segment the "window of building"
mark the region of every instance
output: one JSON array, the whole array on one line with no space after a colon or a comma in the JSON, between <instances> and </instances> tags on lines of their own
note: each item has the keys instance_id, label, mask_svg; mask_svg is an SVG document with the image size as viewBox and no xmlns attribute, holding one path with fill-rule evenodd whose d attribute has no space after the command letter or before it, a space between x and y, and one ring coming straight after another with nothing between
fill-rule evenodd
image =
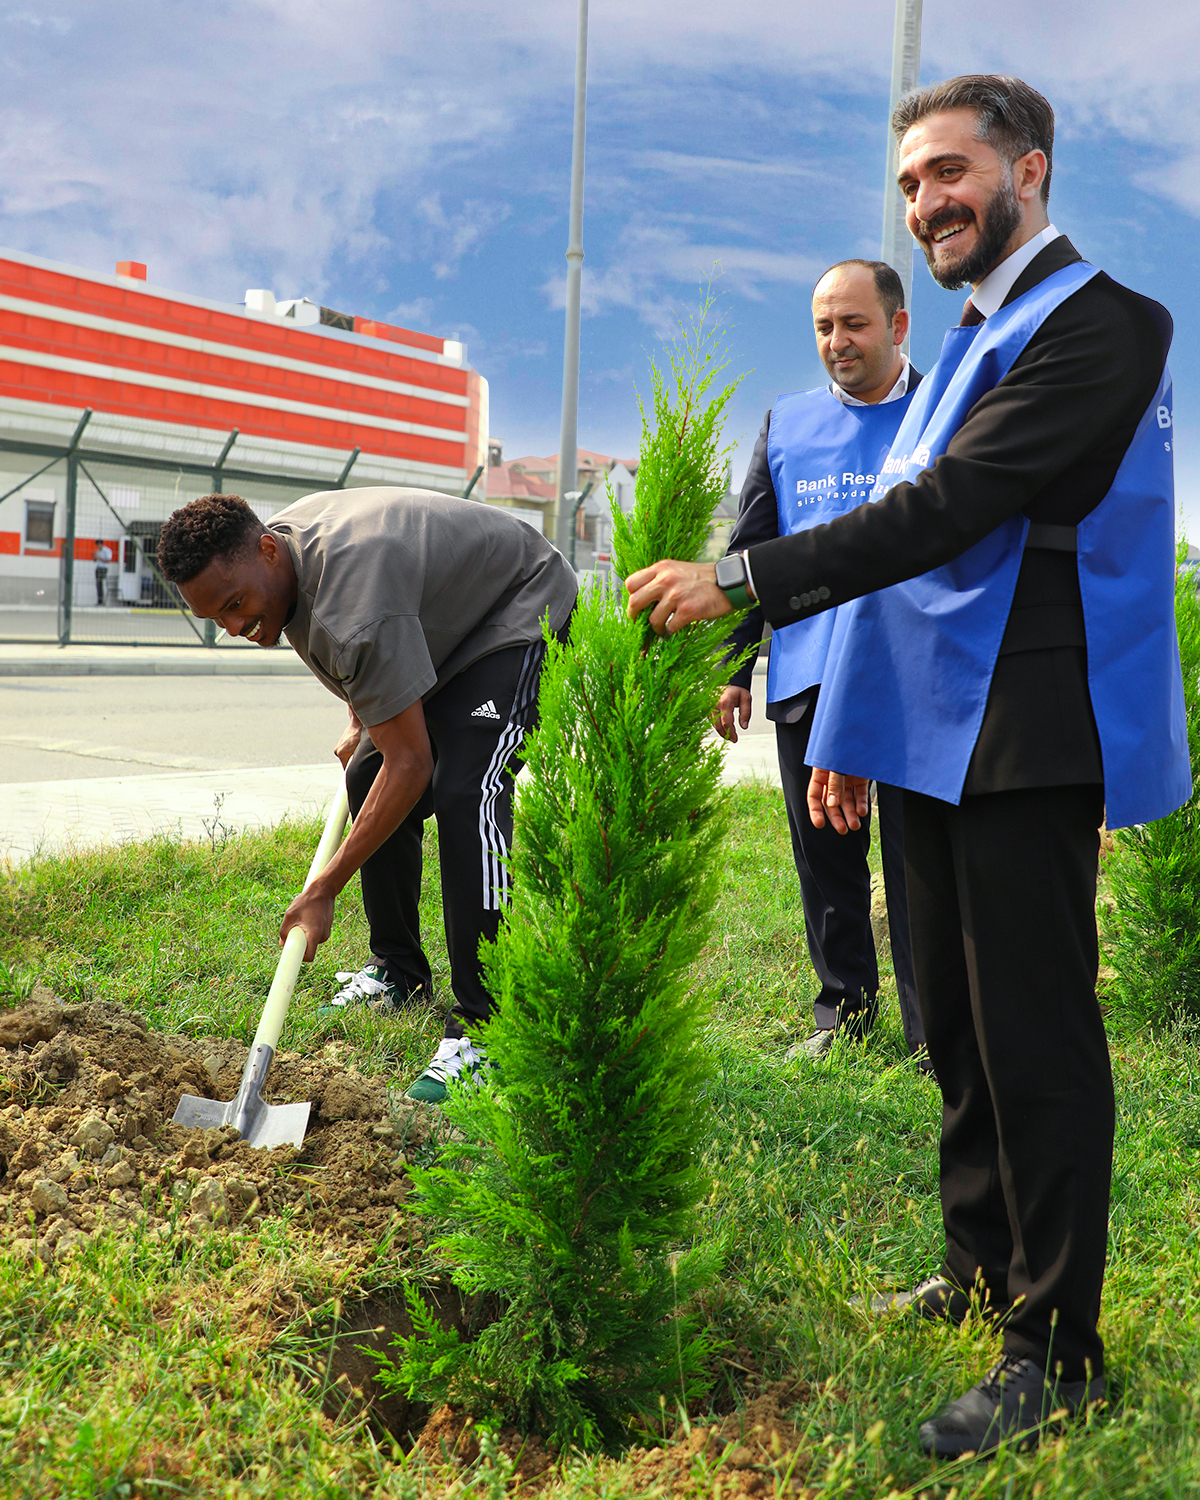
<instances>
[{"instance_id":1,"label":"window of building","mask_svg":"<svg viewBox=\"0 0 1200 1500\"><path fill-rule=\"evenodd\" d=\"M54 521L55 503L36 500L26 500L26 518L25 541L27 548L51 549L54 544Z\"/></svg>"}]
</instances>

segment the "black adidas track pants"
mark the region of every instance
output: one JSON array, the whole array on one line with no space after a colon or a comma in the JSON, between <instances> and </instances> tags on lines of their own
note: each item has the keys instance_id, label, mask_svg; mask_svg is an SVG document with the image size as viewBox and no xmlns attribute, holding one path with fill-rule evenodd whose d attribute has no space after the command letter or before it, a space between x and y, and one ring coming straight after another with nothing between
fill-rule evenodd
<instances>
[{"instance_id":1,"label":"black adidas track pants","mask_svg":"<svg viewBox=\"0 0 1200 1500\"><path fill-rule=\"evenodd\" d=\"M511 844L513 824L513 779L520 768L515 757L536 717L538 686L545 648L541 641L528 646L509 647L484 657L450 680L423 708L435 763L430 786L406 820L361 868L361 884L373 955L385 965L389 981L410 992L431 985L430 967L421 942L418 908L421 882L423 824L430 815L437 819L443 911L454 1001L446 1019L445 1036L458 1038L491 1013L493 1002L483 983L478 953L481 938L494 939L510 885L505 859ZM366 733L346 770L351 812L358 813L384 760Z\"/></svg>"}]
</instances>

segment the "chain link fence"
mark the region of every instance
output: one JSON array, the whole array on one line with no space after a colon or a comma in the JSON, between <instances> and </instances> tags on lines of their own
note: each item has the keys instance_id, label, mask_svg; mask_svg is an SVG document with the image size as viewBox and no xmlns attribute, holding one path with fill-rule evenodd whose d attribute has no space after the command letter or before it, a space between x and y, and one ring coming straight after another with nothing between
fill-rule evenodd
<instances>
[{"instance_id":1,"label":"chain link fence","mask_svg":"<svg viewBox=\"0 0 1200 1500\"><path fill-rule=\"evenodd\" d=\"M162 525L174 509L223 485L211 475L173 472L138 465L136 461L101 461L77 453L51 462L36 455L4 452L0 464L0 641L59 641L86 644L232 646L211 624L191 617L175 587L162 579L155 554ZM311 482L277 481L265 477L226 483L222 487L245 498L263 521L303 495L328 485L315 477Z\"/></svg>"}]
</instances>

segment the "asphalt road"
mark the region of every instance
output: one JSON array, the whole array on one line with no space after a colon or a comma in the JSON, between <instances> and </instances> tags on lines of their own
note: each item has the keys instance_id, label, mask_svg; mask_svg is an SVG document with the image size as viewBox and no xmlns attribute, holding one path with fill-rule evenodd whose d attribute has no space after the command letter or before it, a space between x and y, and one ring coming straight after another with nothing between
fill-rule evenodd
<instances>
[{"instance_id":1,"label":"asphalt road","mask_svg":"<svg viewBox=\"0 0 1200 1500\"><path fill-rule=\"evenodd\" d=\"M276 766L311 766L329 760L346 721L346 708L312 678L287 676L6 678L0 681L0 784Z\"/></svg>"}]
</instances>

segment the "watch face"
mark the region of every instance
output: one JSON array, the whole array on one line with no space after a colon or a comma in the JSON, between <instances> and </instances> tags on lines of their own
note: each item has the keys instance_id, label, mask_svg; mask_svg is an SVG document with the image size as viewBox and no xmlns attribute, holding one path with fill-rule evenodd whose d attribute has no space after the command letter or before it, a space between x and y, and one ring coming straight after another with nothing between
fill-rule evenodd
<instances>
[{"instance_id":1,"label":"watch face","mask_svg":"<svg viewBox=\"0 0 1200 1500\"><path fill-rule=\"evenodd\" d=\"M715 574L717 585L724 590L734 588L745 583L745 563L741 556L726 556L718 561L716 565Z\"/></svg>"}]
</instances>

